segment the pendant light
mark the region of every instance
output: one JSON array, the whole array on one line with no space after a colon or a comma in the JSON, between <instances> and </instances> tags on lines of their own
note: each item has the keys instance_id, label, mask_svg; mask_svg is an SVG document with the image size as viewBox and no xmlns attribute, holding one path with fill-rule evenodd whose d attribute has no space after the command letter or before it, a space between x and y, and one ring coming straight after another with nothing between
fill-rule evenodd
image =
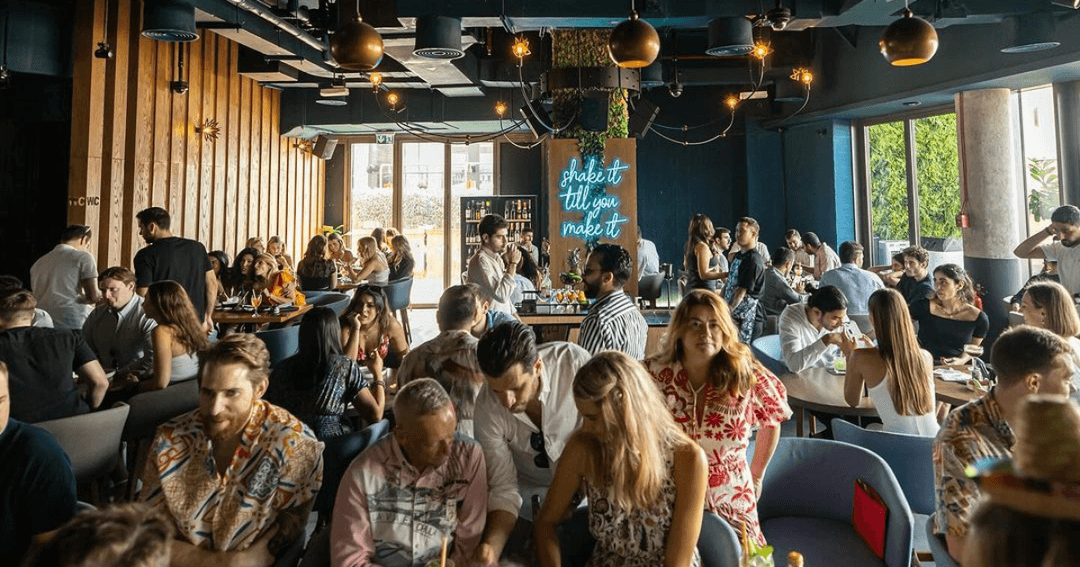
<instances>
[{"instance_id":1,"label":"pendant light","mask_svg":"<svg viewBox=\"0 0 1080 567\"><path fill-rule=\"evenodd\" d=\"M357 14L352 20L344 24L333 33L330 39L330 51L333 58L342 69L368 71L378 66L384 56L384 45L382 37L375 28L368 24L363 22L359 12L359 4L357 4Z\"/></svg>"},{"instance_id":2,"label":"pendant light","mask_svg":"<svg viewBox=\"0 0 1080 567\"><path fill-rule=\"evenodd\" d=\"M640 19L632 2L630 17L616 26L610 36L608 43L609 56L617 66L625 68L639 68L649 66L657 57L660 50L660 38L654 27L645 21Z\"/></svg>"},{"instance_id":3,"label":"pendant light","mask_svg":"<svg viewBox=\"0 0 1080 567\"><path fill-rule=\"evenodd\" d=\"M931 24L923 19L915 17L905 1L905 7L902 18L889 25L881 37L879 43L881 53L892 66L911 66L926 63L935 55L939 45L937 32Z\"/></svg>"}]
</instances>

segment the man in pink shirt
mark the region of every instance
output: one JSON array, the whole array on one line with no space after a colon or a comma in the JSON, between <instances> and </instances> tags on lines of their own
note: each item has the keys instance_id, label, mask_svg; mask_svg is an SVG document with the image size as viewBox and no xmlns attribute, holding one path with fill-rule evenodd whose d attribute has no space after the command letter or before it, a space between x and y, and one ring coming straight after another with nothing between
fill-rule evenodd
<instances>
[{"instance_id":1,"label":"man in pink shirt","mask_svg":"<svg viewBox=\"0 0 1080 567\"><path fill-rule=\"evenodd\" d=\"M438 564L444 540L447 547L447 565L464 566L478 544L484 528L488 495L484 455L478 443L469 438L455 434L457 420L451 399L439 383L429 377L408 382L395 397L394 410L397 421L394 432L366 450L355 459L342 479L335 504L330 537L331 560L334 567L409 567L416 565Z\"/></svg>"}]
</instances>

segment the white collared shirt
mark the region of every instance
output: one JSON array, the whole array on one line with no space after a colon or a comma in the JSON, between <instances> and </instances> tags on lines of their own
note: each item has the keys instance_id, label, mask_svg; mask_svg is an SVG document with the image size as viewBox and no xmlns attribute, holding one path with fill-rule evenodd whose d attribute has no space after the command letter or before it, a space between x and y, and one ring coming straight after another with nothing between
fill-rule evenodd
<instances>
[{"instance_id":1,"label":"white collared shirt","mask_svg":"<svg viewBox=\"0 0 1080 567\"><path fill-rule=\"evenodd\" d=\"M781 340L783 361L790 371L796 373L811 367L823 367L831 364L839 349L834 345L826 345L821 338L830 332L823 328L819 330L812 325L806 314L806 303L795 303L787 306L780 315L778 322L778 329Z\"/></svg>"},{"instance_id":2,"label":"white collared shirt","mask_svg":"<svg viewBox=\"0 0 1080 567\"><path fill-rule=\"evenodd\" d=\"M591 356L589 352L574 344L563 342L554 342L541 345L538 349L542 363L539 398L542 409L542 429L545 449L551 465L546 468L536 466L535 461L538 451L533 449L529 438L539 430L524 413L512 413L504 407L486 383L482 388L476 403L474 430L484 452L487 470L489 494L488 511L502 510L531 519L531 507L521 507L525 500L535 494L543 495L552 481L556 464L570 437L580 422L572 391L573 378L577 371Z\"/></svg>"},{"instance_id":3,"label":"white collared shirt","mask_svg":"<svg viewBox=\"0 0 1080 567\"><path fill-rule=\"evenodd\" d=\"M492 300L491 309L513 314L515 310L510 300L516 284L514 275L506 271L502 257L485 247L481 247L478 252L471 257L468 264L468 282L477 284L486 296Z\"/></svg>"}]
</instances>

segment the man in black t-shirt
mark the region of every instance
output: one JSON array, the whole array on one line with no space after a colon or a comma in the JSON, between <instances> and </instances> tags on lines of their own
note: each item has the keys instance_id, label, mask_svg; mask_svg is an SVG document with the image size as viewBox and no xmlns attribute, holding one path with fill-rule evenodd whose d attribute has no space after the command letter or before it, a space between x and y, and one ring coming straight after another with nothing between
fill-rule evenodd
<instances>
[{"instance_id":1,"label":"man in black t-shirt","mask_svg":"<svg viewBox=\"0 0 1080 567\"><path fill-rule=\"evenodd\" d=\"M919 246L912 246L902 250L904 270L904 274L898 282L896 288L904 297L909 306L920 300L934 296L935 290L928 271L929 253L923 248Z\"/></svg>"},{"instance_id":2,"label":"man in black t-shirt","mask_svg":"<svg viewBox=\"0 0 1080 567\"><path fill-rule=\"evenodd\" d=\"M29 291L21 290L0 297L0 361L6 362L10 376L11 417L29 423L62 418L84 413L99 406L108 388L108 381L95 355L83 339L81 333L69 330L35 327L31 326L37 301ZM87 387L87 400L83 401L80 383ZM71 379L73 370L78 376L78 382Z\"/></svg>"},{"instance_id":3,"label":"man in black t-shirt","mask_svg":"<svg viewBox=\"0 0 1080 567\"><path fill-rule=\"evenodd\" d=\"M0 362L0 462L4 463L0 468L0 562L6 565L20 565L31 545L46 541L53 531L58 529L76 514L76 484L68 457L53 437L44 430L9 418L10 402L7 367Z\"/></svg>"},{"instance_id":4,"label":"man in black t-shirt","mask_svg":"<svg viewBox=\"0 0 1080 567\"><path fill-rule=\"evenodd\" d=\"M150 245L138 251L134 259L134 269L136 276L136 293L145 297L148 287L153 283L165 280L175 280L186 290L200 320L210 327L216 291L217 279L211 267L205 247L199 242L174 236L170 230L171 221L169 213L161 207L151 207L137 213L140 236Z\"/></svg>"},{"instance_id":5,"label":"man in black t-shirt","mask_svg":"<svg viewBox=\"0 0 1080 567\"><path fill-rule=\"evenodd\" d=\"M739 329L739 338L741 342L748 343L762 334L765 319L763 307L758 303L765 284L765 262L756 249L758 241L759 225L755 219L744 216L738 223L736 231L736 240L742 249L732 259L729 266L729 276L725 286L723 296L730 306L733 318Z\"/></svg>"}]
</instances>

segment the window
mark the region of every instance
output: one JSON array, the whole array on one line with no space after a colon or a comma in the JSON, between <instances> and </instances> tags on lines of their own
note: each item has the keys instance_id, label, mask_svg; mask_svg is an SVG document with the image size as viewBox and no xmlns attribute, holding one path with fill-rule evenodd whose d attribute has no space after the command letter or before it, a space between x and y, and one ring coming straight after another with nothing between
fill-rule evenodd
<instances>
[{"instance_id":1,"label":"window","mask_svg":"<svg viewBox=\"0 0 1080 567\"><path fill-rule=\"evenodd\" d=\"M955 113L947 113L866 125L863 130L866 149L866 165L865 178L868 196L870 234L872 238L873 263L887 265L892 254L914 242L927 246L931 251L959 253L961 232L955 222L962 206L959 185L959 161Z\"/></svg>"},{"instance_id":2,"label":"window","mask_svg":"<svg viewBox=\"0 0 1080 567\"><path fill-rule=\"evenodd\" d=\"M462 269L460 258L460 196L497 194L494 183L495 143L450 144L425 142L399 136L394 143L382 144L359 142L350 144L351 188L350 244L355 248L356 241L376 228L399 228L409 242L415 261L412 301L413 305L436 305L445 288L459 283Z\"/></svg>"},{"instance_id":3,"label":"window","mask_svg":"<svg viewBox=\"0 0 1080 567\"><path fill-rule=\"evenodd\" d=\"M1049 216L1055 207L1059 206L1062 202L1057 170L1056 120L1052 87L1045 87L1019 92L1019 98L1024 165L1024 175L1025 199L1028 234L1032 234L1049 226Z\"/></svg>"}]
</instances>

